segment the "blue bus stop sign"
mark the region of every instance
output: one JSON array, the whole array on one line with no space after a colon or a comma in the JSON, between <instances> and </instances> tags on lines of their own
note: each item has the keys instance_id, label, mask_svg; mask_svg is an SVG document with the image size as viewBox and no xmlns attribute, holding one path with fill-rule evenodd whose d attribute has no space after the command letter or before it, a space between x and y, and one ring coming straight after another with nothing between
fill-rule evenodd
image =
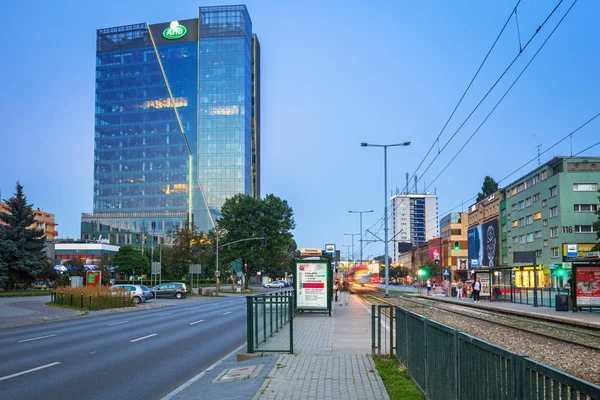
<instances>
[{"instance_id":1,"label":"blue bus stop sign","mask_svg":"<svg viewBox=\"0 0 600 400\"><path fill-rule=\"evenodd\" d=\"M448 269L444 269L443 272L443 276L450 276L450 270Z\"/></svg>"}]
</instances>

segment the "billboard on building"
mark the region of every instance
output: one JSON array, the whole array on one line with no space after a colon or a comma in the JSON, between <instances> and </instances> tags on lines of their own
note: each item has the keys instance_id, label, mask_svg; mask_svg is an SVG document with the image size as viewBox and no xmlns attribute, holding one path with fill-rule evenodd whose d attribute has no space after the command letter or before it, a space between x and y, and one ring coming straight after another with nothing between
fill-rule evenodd
<instances>
[{"instance_id":1,"label":"billboard on building","mask_svg":"<svg viewBox=\"0 0 600 400\"><path fill-rule=\"evenodd\" d=\"M438 247L434 248L430 248L429 251L429 257L430 261L434 262L442 260L441 259L441 249Z\"/></svg>"},{"instance_id":2,"label":"billboard on building","mask_svg":"<svg viewBox=\"0 0 600 400\"><path fill-rule=\"evenodd\" d=\"M499 264L499 237L498 220L495 219L475 227L468 230L468 250L469 264L471 268L474 268L482 266L491 267Z\"/></svg>"}]
</instances>

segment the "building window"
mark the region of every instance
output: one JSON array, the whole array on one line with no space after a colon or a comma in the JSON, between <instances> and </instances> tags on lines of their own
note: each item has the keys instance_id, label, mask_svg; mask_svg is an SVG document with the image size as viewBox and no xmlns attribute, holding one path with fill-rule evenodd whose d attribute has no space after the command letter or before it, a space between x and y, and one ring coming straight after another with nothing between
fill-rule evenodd
<instances>
[{"instance_id":1,"label":"building window","mask_svg":"<svg viewBox=\"0 0 600 400\"><path fill-rule=\"evenodd\" d=\"M596 183L578 183L573 185L573 190L576 191L597 191L598 189L598 184Z\"/></svg>"},{"instance_id":2,"label":"building window","mask_svg":"<svg viewBox=\"0 0 600 400\"><path fill-rule=\"evenodd\" d=\"M518 244L519 240L519 237L514 237L512 243L514 244Z\"/></svg>"},{"instance_id":3,"label":"building window","mask_svg":"<svg viewBox=\"0 0 600 400\"><path fill-rule=\"evenodd\" d=\"M508 231L507 236L510 237L512 236L512 231Z\"/></svg>"},{"instance_id":4,"label":"building window","mask_svg":"<svg viewBox=\"0 0 600 400\"><path fill-rule=\"evenodd\" d=\"M525 218L523 217L524 218L520 218L519 221L519 227L521 227L525 226Z\"/></svg>"},{"instance_id":5,"label":"building window","mask_svg":"<svg viewBox=\"0 0 600 400\"><path fill-rule=\"evenodd\" d=\"M526 235L521 235L519 238L519 240L521 244L525 244L526 242Z\"/></svg>"},{"instance_id":6,"label":"building window","mask_svg":"<svg viewBox=\"0 0 600 400\"><path fill-rule=\"evenodd\" d=\"M506 266L507 262L507 256L502 256L502 258L503 264L505 264Z\"/></svg>"},{"instance_id":7,"label":"building window","mask_svg":"<svg viewBox=\"0 0 600 400\"><path fill-rule=\"evenodd\" d=\"M502 228L502 232L505 233L507 232L507 225L503 225Z\"/></svg>"},{"instance_id":8,"label":"building window","mask_svg":"<svg viewBox=\"0 0 600 400\"><path fill-rule=\"evenodd\" d=\"M558 237L558 227L551 227L550 230L550 236L551 238L555 238Z\"/></svg>"},{"instance_id":9,"label":"building window","mask_svg":"<svg viewBox=\"0 0 600 400\"><path fill-rule=\"evenodd\" d=\"M512 253L512 247L509 247L508 250L509 253Z\"/></svg>"},{"instance_id":10,"label":"building window","mask_svg":"<svg viewBox=\"0 0 600 400\"><path fill-rule=\"evenodd\" d=\"M534 214L534 220L538 220L541 219L542 215L542 213L540 212L538 212Z\"/></svg>"},{"instance_id":11,"label":"building window","mask_svg":"<svg viewBox=\"0 0 600 400\"><path fill-rule=\"evenodd\" d=\"M523 200L524 201L520 201L519 204L519 209L524 209L525 207L525 201Z\"/></svg>"},{"instance_id":12,"label":"building window","mask_svg":"<svg viewBox=\"0 0 600 400\"><path fill-rule=\"evenodd\" d=\"M551 257L554 258L558 258L559 256L559 248L557 247L553 247L555 248L551 248Z\"/></svg>"},{"instance_id":13,"label":"building window","mask_svg":"<svg viewBox=\"0 0 600 400\"><path fill-rule=\"evenodd\" d=\"M546 219L544 220L543 221L543 226L548 226L548 220Z\"/></svg>"},{"instance_id":14,"label":"building window","mask_svg":"<svg viewBox=\"0 0 600 400\"><path fill-rule=\"evenodd\" d=\"M525 202L525 207L530 207L532 204L532 197L530 197L526 199Z\"/></svg>"},{"instance_id":15,"label":"building window","mask_svg":"<svg viewBox=\"0 0 600 400\"><path fill-rule=\"evenodd\" d=\"M519 223L518 220L516 220L512 222L512 227L518 227Z\"/></svg>"},{"instance_id":16,"label":"building window","mask_svg":"<svg viewBox=\"0 0 600 400\"><path fill-rule=\"evenodd\" d=\"M517 205L519 204L515 203L513 205L512 203L511 209L512 211L516 211L517 209Z\"/></svg>"},{"instance_id":17,"label":"building window","mask_svg":"<svg viewBox=\"0 0 600 400\"><path fill-rule=\"evenodd\" d=\"M537 258L541 258L542 256L542 250L540 249L535 251L536 257Z\"/></svg>"},{"instance_id":18,"label":"building window","mask_svg":"<svg viewBox=\"0 0 600 400\"><path fill-rule=\"evenodd\" d=\"M540 181L540 176L539 174L533 177L533 183L534 185L539 183Z\"/></svg>"},{"instance_id":19,"label":"building window","mask_svg":"<svg viewBox=\"0 0 600 400\"><path fill-rule=\"evenodd\" d=\"M511 215L510 212L507 216L507 219L510 220L511 219Z\"/></svg>"},{"instance_id":20,"label":"building window","mask_svg":"<svg viewBox=\"0 0 600 400\"><path fill-rule=\"evenodd\" d=\"M540 229L539 231L535 231L534 235L535 239L541 238L542 236L542 232Z\"/></svg>"},{"instance_id":21,"label":"building window","mask_svg":"<svg viewBox=\"0 0 600 400\"><path fill-rule=\"evenodd\" d=\"M575 204L574 207L574 211L577 212L597 212L598 208L598 204Z\"/></svg>"},{"instance_id":22,"label":"building window","mask_svg":"<svg viewBox=\"0 0 600 400\"><path fill-rule=\"evenodd\" d=\"M557 217L558 215L558 206L555 206L550 208L550 217Z\"/></svg>"},{"instance_id":23,"label":"building window","mask_svg":"<svg viewBox=\"0 0 600 400\"><path fill-rule=\"evenodd\" d=\"M530 215L526 217L526 225L531 225L533 222L533 215Z\"/></svg>"},{"instance_id":24,"label":"building window","mask_svg":"<svg viewBox=\"0 0 600 400\"><path fill-rule=\"evenodd\" d=\"M533 198L533 202L535 202L539 201L540 197L540 193L538 193L534 195Z\"/></svg>"},{"instance_id":25,"label":"building window","mask_svg":"<svg viewBox=\"0 0 600 400\"><path fill-rule=\"evenodd\" d=\"M543 200L542 201L542 207L545 207L547 204L547 200L545 199Z\"/></svg>"},{"instance_id":26,"label":"building window","mask_svg":"<svg viewBox=\"0 0 600 400\"><path fill-rule=\"evenodd\" d=\"M575 233L593 233L593 226L591 225L575 225L574 229Z\"/></svg>"},{"instance_id":27,"label":"building window","mask_svg":"<svg viewBox=\"0 0 600 400\"><path fill-rule=\"evenodd\" d=\"M534 240L534 233L528 233L527 236L527 243L533 242Z\"/></svg>"},{"instance_id":28,"label":"building window","mask_svg":"<svg viewBox=\"0 0 600 400\"><path fill-rule=\"evenodd\" d=\"M548 247L549 243L547 239L543 241L543 245L544 247Z\"/></svg>"},{"instance_id":29,"label":"building window","mask_svg":"<svg viewBox=\"0 0 600 400\"><path fill-rule=\"evenodd\" d=\"M554 186L549 189L549 197L551 198L557 196L557 186Z\"/></svg>"},{"instance_id":30,"label":"building window","mask_svg":"<svg viewBox=\"0 0 600 400\"><path fill-rule=\"evenodd\" d=\"M547 171L542 171L541 174L541 180L543 180L547 179Z\"/></svg>"}]
</instances>

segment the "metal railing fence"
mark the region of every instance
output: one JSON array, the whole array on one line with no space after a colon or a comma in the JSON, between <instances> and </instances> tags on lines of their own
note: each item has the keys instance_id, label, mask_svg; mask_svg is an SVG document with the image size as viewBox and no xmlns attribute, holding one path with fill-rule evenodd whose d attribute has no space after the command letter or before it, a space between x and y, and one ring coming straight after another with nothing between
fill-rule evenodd
<instances>
[{"instance_id":1,"label":"metal railing fence","mask_svg":"<svg viewBox=\"0 0 600 400\"><path fill-rule=\"evenodd\" d=\"M247 300L247 349L248 353L253 353L260 350L262 352L288 352L293 353L293 322L295 306L293 290L286 290L272 293L246 296ZM265 349L266 348L258 349L261 344L264 343L276 333L282 330L289 323L289 348Z\"/></svg>"}]
</instances>

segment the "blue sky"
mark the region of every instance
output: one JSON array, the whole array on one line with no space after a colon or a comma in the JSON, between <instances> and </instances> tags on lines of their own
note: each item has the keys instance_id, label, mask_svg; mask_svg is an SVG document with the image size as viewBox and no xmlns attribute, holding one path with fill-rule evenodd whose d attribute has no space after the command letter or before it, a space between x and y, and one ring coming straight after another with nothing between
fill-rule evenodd
<instances>
[{"instance_id":1,"label":"blue sky","mask_svg":"<svg viewBox=\"0 0 600 400\"><path fill-rule=\"evenodd\" d=\"M345 253L352 237L343 234L359 232L359 217L346 211L375 209L363 217L363 227L382 233L383 200L383 150L359 147L362 141L382 144L412 141L411 146L388 149L388 191L405 186L405 172L413 173L438 134L514 6L516 1L285 1L246 1L262 49L262 169L263 194L272 193L287 200L294 209L296 222L295 237L300 247L320 247L333 242ZM190 1L106 0L99 2L65 0L54 2L25 0L4 5L5 37L0 43L1 131L0 184L3 199L12 196L16 180L23 184L30 203L56 215L60 237L79 237L80 212L92 212L95 37L95 29L139 22L155 23L195 17L199 6L231 3L216 0L207 4ZM438 193L440 218L464 202L477 195L486 174L499 180L536 155L539 143L542 151L600 111L599 88L600 2L580 0L495 112L449 168L429 189ZM532 56L573 1L564 1L480 108L436 160L418 183L420 191L427 187L470 136ZM443 146L499 75L520 51L514 17L440 141ZM525 43L559 1L522 0L518 12L521 41ZM600 118L573 136L574 154L599 140ZM569 141L541 156L542 163L557 155L571 155ZM372 243L364 248L365 257L383 254L383 244ZM509 183L537 165L536 161L503 183ZM583 154L600 155L600 145ZM358 256L358 236L354 248ZM429 165L431 155L420 171Z\"/></svg>"}]
</instances>

